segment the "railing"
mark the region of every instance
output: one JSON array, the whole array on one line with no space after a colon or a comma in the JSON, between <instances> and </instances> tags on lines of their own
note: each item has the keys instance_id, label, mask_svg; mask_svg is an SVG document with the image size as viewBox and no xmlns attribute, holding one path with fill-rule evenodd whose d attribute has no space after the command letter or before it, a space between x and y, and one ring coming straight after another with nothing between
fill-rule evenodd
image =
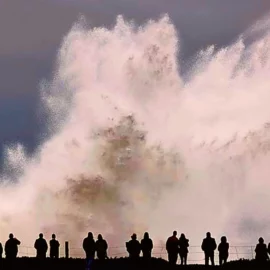
<instances>
[{"instance_id":1,"label":"railing","mask_svg":"<svg viewBox=\"0 0 270 270\"><path fill-rule=\"evenodd\" d=\"M254 252L255 246L230 246L229 253L229 260L248 259L254 259ZM195 264L200 264L204 263L204 254L200 246L190 246L189 249L188 259L188 263ZM114 258L120 257L124 257L128 256L125 246L118 246L114 247L108 247L108 256ZM35 257L37 251L32 247L23 246L19 246L19 252L18 257ZM158 247L154 247L152 253L152 257L162 258L167 260L167 252L164 246L160 246ZM69 257L74 258L84 258L85 256L84 250L81 248L75 248L69 247ZM59 249L60 257L65 257L65 244ZM215 262L218 263L218 252L215 252Z\"/></svg>"}]
</instances>

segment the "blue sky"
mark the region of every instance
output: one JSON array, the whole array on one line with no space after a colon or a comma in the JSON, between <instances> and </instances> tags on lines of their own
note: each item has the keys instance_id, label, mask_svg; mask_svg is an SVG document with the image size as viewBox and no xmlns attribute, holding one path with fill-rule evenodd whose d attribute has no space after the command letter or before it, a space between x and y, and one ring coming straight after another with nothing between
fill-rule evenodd
<instances>
[{"instance_id":1,"label":"blue sky","mask_svg":"<svg viewBox=\"0 0 270 270\"><path fill-rule=\"evenodd\" d=\"M157 18L163 13L168 13L175 24L181 35L182 45L182 59L187 59L194 54L197 50L210 44L216 44L220 46L227 45L258 19L270 11L270 0L136 0L0 0L0 154L3 149L3 144L16 141L20 141L26 144L29 149L33 149L38 142L40 130L36 109L38 97L38 86L41 79L50 77L54 63L54 59L61 40L82 13L93 26L110 25L115 21L116 15L122 14L129 19L134 19L138 24L150 18Z\"/></svg>"}]
</instances>

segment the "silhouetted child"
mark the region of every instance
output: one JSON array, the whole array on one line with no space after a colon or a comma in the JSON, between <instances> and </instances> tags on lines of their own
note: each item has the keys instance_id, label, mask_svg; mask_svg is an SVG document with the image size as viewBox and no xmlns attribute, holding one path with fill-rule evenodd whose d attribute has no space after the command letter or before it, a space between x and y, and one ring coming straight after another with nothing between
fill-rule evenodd
<instances>
[{"instance_id":1,"label":"silhouetted child","mask_svg":"<svg viewBox=\"0 0 270 270\"><path fill-rule=\"evenodd\" d=\"M263 263L267 261L268 259L267 247L265 243L264 244L264 240L261 236L258 241L259 241L259 242L256 247L255 250L256 255L255 257L256 261L261 262L259 263Z\"/></svg>"},{"instance_id":2,"label":"silhouetted child","mask_svg":"<svg viewBox=\"0 0 270 270\"><path fill-rule=\"evenodd\" d=\"M205 254L205 265L209 265L209 258L210 260L212 265L215 265L214 258L214 252L217 246L216 243L215 239L211 237L211 233L209 232L207 232L206 237L203 241L201 247Z\"/></svg>"},{"instance_id":3,"label":"silhouetted child","mask_svg":"<svg viewBox=\"0 0 270 270\"><path fill-rule=\"evenodd\" d=\"M179 241L177 237L176 238L177 233L178 232L174 231L172 236L169 237L166 242L166 248L168 255L168 259L169 263L173 264L174 265L176 264L179 251Z\"/></svg>"},{"instance_id":4,"label":"silhouetted child","mask_svg":"<svg viewBox=\"0 0 270 270\"><path fill-rule=\"evenodd\" d=\"M218 247L219 255L219 264L222 265L224 263L226 263L229 255L229 243L227 242L227 238L224 236L221 237L221 242Z\"/></svg>"},{"instance_id":5,"label":"silhouetted child","mask_svg":"<svg viewBox=\"0 0 270 270\"><path fill-rule=\"evenodd\" d=\"M6 258L9 259L15 259L17 257L18 251L18 245L20 245L20 241L18 239L14 238L14 236L12 233L9 235L9 239L6 241L5 246L5 250Z\"/></svg>"},{"instance_id":6,"label":"silhouetted child","mask_svg":"<svg viewBox=\"0 0 270 270\"><path fill-rule=\"evenodd\" d=\"M46 254L48 249L48 246L46 241L43 237L43 234L41 233L40 232L39 237L35 242L34 247L36 250L36 257L40 259L44 259L46 258Z\"/></svg>"},{"instance_id":7,"label":"silhouetted child","mask_svg":"<svg viewBox=\"0 0 270 270\"><path fill-rule=\"evenodd\" d=\"M49 245L50 243L50 258L54 258L58 259L59 257L59 249L60 245L58 240L56 240L56 235L54 234L52 234L52 240L51 238Z\"/></svg>"},{"instance_id":8,"label":"silhouetted child","mask_svg":"<svg viewBox=\"0 0 270 270\"><path fill-rule=\"evenodd\" d=\"M190 240L186 239L185 235L182 233L179 239L179 248L180 246L179 252L181 263L181 265L186 265L187 263L187 257L188 253L189 241Z\"/></svg>"},{"instance_id":9,"label":"silhouetted child","mask_svg":"<svg viewBox=\"0 0 270 270\"><path fill-rule=\"evenodd\" d=\"M138 240L137 239L137 235L135 233L131 236L131 240L130 241L126 243L126 247L129 254L129 257L133 259L135 259L139 258L141 250L141 246Z\"/></svg>"},{"instance_id":10,"label":"silhouetted child","mask_svg":"<svg viewBox=\"0 0 270 270\"><path fill-rule=\"evenodd\" d=\"M86 259L90 259L93 260L95 256L95 248L96 250L95 241L93 235L93 233L91 232L89 232L87 237L83 240L83 248L85 252L86 255Z\"/></svg>"},{"instance_id":11,"label":"silhouetted child","mask_svg":"<svg viewBox=\"0 0 270 270\"><path fill-rule=\"evenodd\" d=\"M96 250L98 259L103 260L107 258L107 253L108 245L105 239L104 240L101 234L98 235L98 240L96 242Z\"/></svg>"},{"instance_id":12,"label":"silhouetted child","mask_svg":"<svg viewBox=\"0 0 270 270\"><path fill-rule=\"evenodd\" d=\"M151 257L151 255L153 247L153 241L150 239L149 234L150 233L146 232L144 233L144 237L141 241L141 249L143 254L143 258L148 259L152 258Z\"/></svg>"}]
</instances>

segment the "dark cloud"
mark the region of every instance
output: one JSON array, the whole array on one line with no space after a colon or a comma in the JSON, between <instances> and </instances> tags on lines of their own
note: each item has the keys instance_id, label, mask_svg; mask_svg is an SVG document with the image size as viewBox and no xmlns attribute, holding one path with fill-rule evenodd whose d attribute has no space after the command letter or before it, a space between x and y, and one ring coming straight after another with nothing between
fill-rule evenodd
<instances>
[{"instance_id":1,"label":"dark cloud","mask_svg":"<svg viewBox=\"0 0 270 270\"><path fill-rule=\"evenodd\" d=\"M265 0L239 0L235 1L231 0L224 1L214 0L132 0L71 0L67 1L61 0L0 0L0 30L1 36L0 51L0 55L15 54L21 53L28 54L34 54L45 53L51 50L55 50L63 37L67 33L71 26L78 18L79 14L85 15L93 26L110 25L114 22L116 14L124 14L127 18L132 19L140 23L150 18L156 18L163 13L168 13L183 36L184 42L189 45L191 43L195 47L211 43L217 43L221 44L229 41L244 30L251 24L270 9L270 2Z\"/></svg>"},{"instance_id":2,"label":"dark cloud","mask_svg":"<svg viewBox=\"0 0 270 270\"><path fill-rule=\"evenodd\" d=\"M80 15L84 15L92 26L111 26L115 20L116 15L122 14L128 19L134 19L138 24L144 22L150 18L157 18L164 13L168 13L179 31L181 36L182 56L185 60L199 49L210 44L216 44L220 46L227 45L259 18L270 10L270 0L264 0L177 0L38 0L0 0L0 98L1 102L0 111L0 146L3 142L22 141L31 146L36 143L39 128L35 114L38 97L38 86L41 79L50 77L54 63L56 52L63 38Z\"/></svg>"}]
</instances>

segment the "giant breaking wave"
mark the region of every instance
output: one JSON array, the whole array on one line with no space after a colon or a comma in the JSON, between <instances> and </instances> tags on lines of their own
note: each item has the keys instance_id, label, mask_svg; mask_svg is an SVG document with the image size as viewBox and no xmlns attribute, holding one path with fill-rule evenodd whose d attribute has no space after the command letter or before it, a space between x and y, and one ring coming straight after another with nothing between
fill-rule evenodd
<instances>
[{"instance_id":1,"label":"giant breaking wave","mask_svg":"<svg viewBox=\"0 0 270 270\"><path fill-rule=\"evenodd\" d=\"M134 231L140 236L147 230L155 241L165 240L174 229L186 233L194 245L199 244L207 230L218 238L224 234L234 243L257 241L258 236L267 233L270 220L268 213L269 197L270 158L269 154L270 86L269 74L270 68L270 36L265 35L247 48L241 38L231 46L217 51L211 46L198 54L185 79L181 75L181 67L178 62L179 44L176 30L166 15L158 21L150 21L142 27L136 27L119 16L113 29L99 28L90 29L84 21L79 21L65 38L60 50L53 80L42 84L42 101L48 112L48 127L49 135L33 156L26 156L22 145L8 148L4 166L18 169L19 173L9 178L3 176L0 191L0 240L4 241L9 232L13 232L26 245L32 246L33 241L42 230L48 239L51 233L56 233L60 241L69 240L72 246L80 246L83 237L90 231L101 233L112 243L122 245Z\"/></svg>"}]
</instances>

